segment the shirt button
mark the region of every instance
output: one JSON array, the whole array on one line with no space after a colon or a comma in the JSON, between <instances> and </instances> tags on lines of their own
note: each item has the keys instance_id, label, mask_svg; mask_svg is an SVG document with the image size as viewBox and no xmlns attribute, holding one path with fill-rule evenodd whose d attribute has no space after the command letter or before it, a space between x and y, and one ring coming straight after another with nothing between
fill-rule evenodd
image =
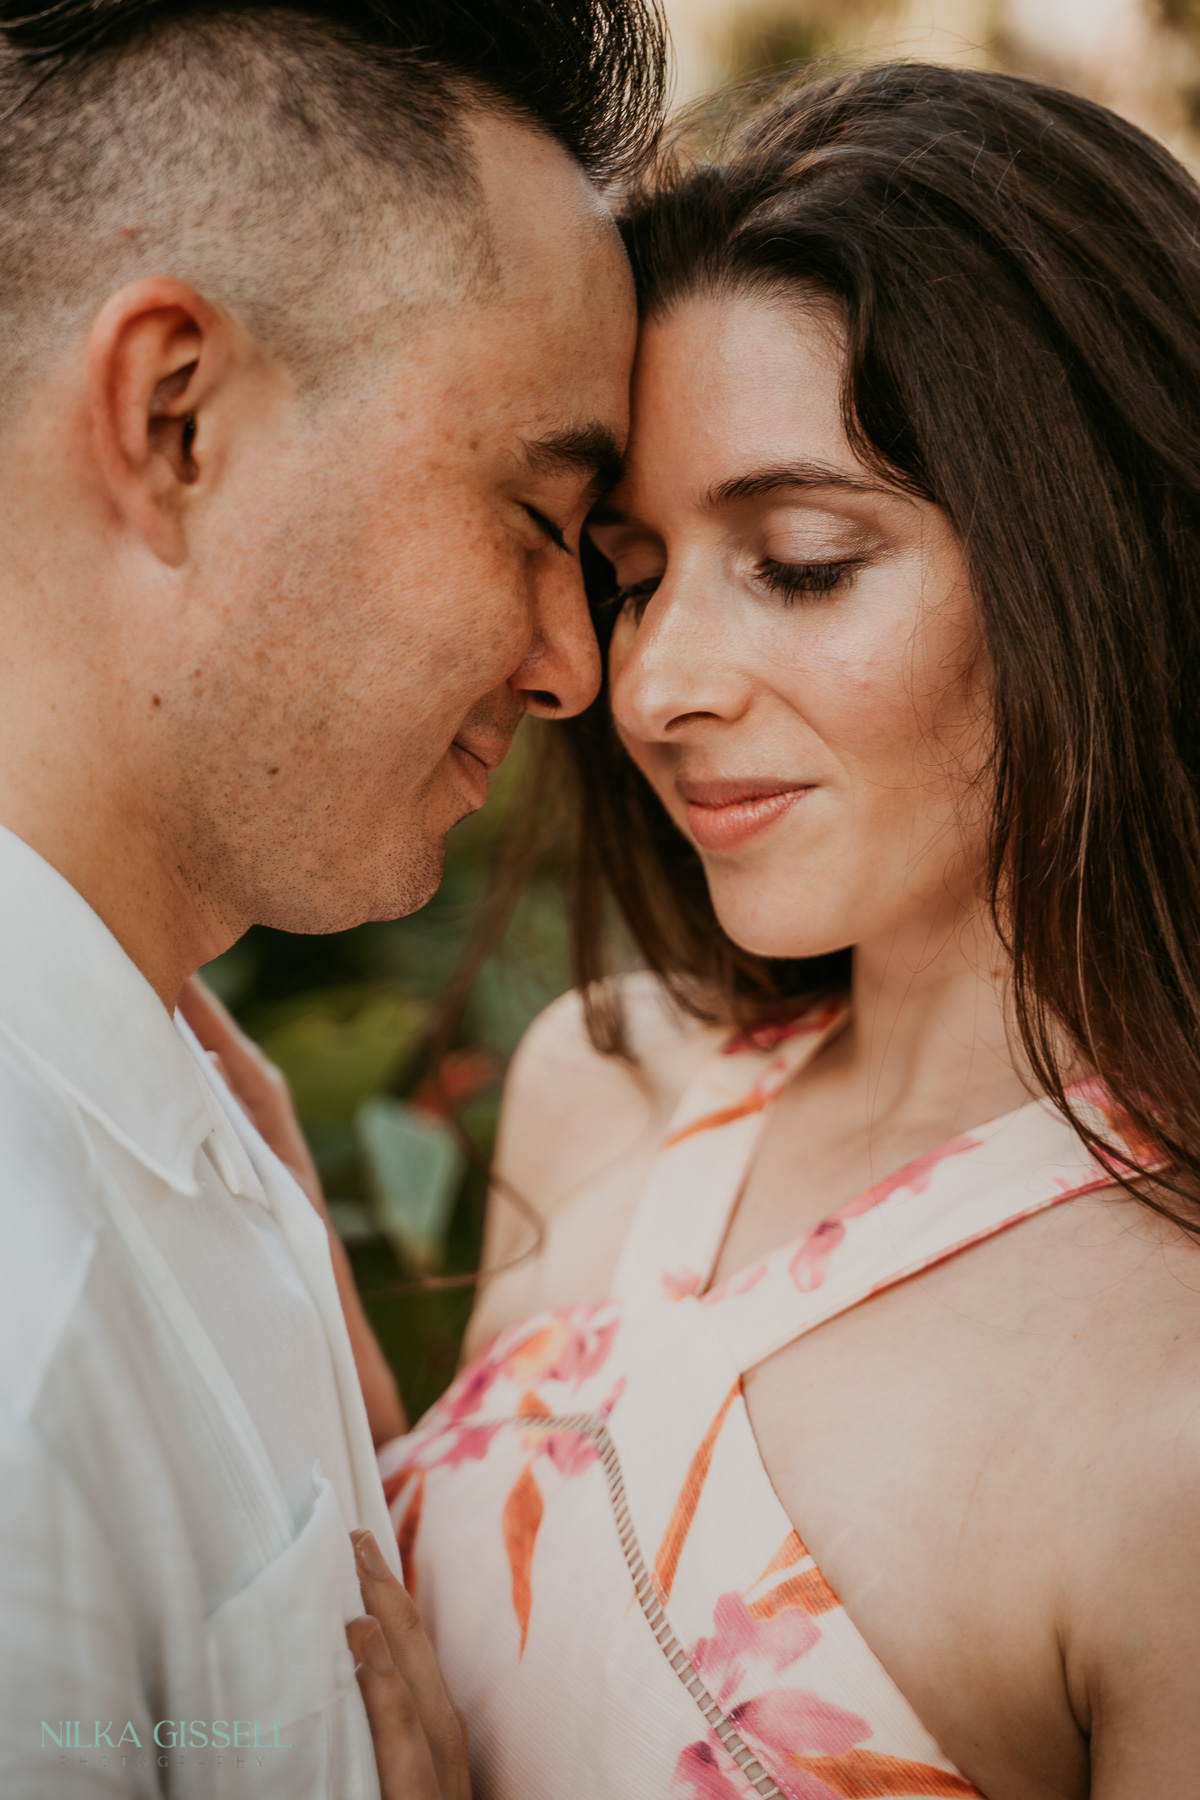
<instances>
[{"instance_id":1,"label":"shirt button","mask_svg":"<svg viewBox=\"0 0 1200 1800\"><path fill-rule=\"evenodd\" d=\"M353 1684L355 1677L355 1665L353 1656L348 1647L344 1646L336 1652L335 1661L335 1677L339 1687L346 1688Z\"/></svg>"}]
</instances>

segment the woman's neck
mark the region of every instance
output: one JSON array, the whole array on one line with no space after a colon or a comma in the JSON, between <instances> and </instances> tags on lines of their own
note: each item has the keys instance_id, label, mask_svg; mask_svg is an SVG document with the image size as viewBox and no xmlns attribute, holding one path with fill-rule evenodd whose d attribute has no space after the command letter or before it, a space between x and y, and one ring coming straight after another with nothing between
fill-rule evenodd
<instances>
[{"instance_id":1,"label":"woman's neck","mask_svg":"<svg viewBox=\"0 0 1200 1800\"><path fill-rule=\"evenodd\" d=\"M948 897L939 914L907 920L888 935L859 945L854 952L851 1020L836 1049L849 1085L860 1084L869 1117L880 1124L899 1114L936 1116L951 1112L965 1123L998 1115L1022 1105L1036 1091L1007 1006L1009 963L986 907L968 912Z\"/></svg>"}]
</instances>

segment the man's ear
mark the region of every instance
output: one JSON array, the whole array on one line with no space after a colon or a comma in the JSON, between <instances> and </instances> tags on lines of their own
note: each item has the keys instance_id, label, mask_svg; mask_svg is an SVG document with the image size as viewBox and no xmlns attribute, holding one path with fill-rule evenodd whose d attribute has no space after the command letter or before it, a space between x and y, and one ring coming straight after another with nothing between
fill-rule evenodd
<instances>
[{"instance_id":1,"label":"man's ear","mask_svg":"<svg viewBox=\"0 0 1200 1800\"><path fill-rule=\"evenodd\" d=\"M211 404L235 358L233 322L186 284L166 277L138 279L110 297L93 321L88 340L88 377L93 445L97 471L118 513L162 561L176 567L186 558L188 504L210 489L219 455Z\"/></svg>"}]
</instances>

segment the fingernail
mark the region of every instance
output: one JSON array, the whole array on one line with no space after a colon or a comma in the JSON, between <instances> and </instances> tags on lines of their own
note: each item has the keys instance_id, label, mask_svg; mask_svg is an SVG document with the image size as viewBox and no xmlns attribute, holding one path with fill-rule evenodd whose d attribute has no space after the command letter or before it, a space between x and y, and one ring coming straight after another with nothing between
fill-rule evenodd
<instances>
[{"instance_id":1,"label":"fingernail","mask_svg":"<svg viewBox=\"0 0 1200 1800\"><path fill-rule=\"evenodd\" d=\"M356 1554L361 1566L367 1574L376 1579L385 1578L389 1573L387 1565L372 1534L368 1531L362 1531L355 1536L354 1541Z\"/></svg>"},{"instance_id":2,"label":"fingernail","mask_svg":"<svg viewBox=\"0 0 1200 1800\"><path fill-rule=\"evenodd\" d=\"M364 1658L374 1671L380 1674L386 1674L392 1671L394 1665L381 1628L377 1622L373 1621L372 1628L363 1645Z\"/></svg>"}]
</instances>

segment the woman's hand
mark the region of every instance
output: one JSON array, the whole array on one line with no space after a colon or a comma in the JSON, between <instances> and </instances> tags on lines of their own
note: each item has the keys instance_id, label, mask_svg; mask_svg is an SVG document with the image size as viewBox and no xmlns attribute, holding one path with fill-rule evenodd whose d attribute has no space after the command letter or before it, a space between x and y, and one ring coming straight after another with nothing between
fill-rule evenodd
<instances>
[{"instance_id":1,"label":"woman's hand","mask_svg":"<svg viewBox=\"0 0 1200 1800\"><path fill-rule=\"evenodd\" d=\"M373 1737L382 1800L470 1800L466 1724L450 1698L413 1599L390 1572L370 1532L352 1533L360 1583L368 1615L350 1622L347 1632Z\"/></svg>"},{"instance_id":2,"label":"woman's hand","mask_svg":"<svg viewBox=\"0 0 1200 1800\"><path fill-rule=\"evenodd\" d=\"M407 1424L397 1385L364 1311L346 1250L330 1221L320 1178L300 1125L285 1075L235 1023L230 1013L198 976L188 980L180 996L179 1010L220 1073L228 1088L276 1156L285 1164L326 1225L333 1268L373 1438L377 1447L404 1433Z\"/></svg>"}]
</instances>

